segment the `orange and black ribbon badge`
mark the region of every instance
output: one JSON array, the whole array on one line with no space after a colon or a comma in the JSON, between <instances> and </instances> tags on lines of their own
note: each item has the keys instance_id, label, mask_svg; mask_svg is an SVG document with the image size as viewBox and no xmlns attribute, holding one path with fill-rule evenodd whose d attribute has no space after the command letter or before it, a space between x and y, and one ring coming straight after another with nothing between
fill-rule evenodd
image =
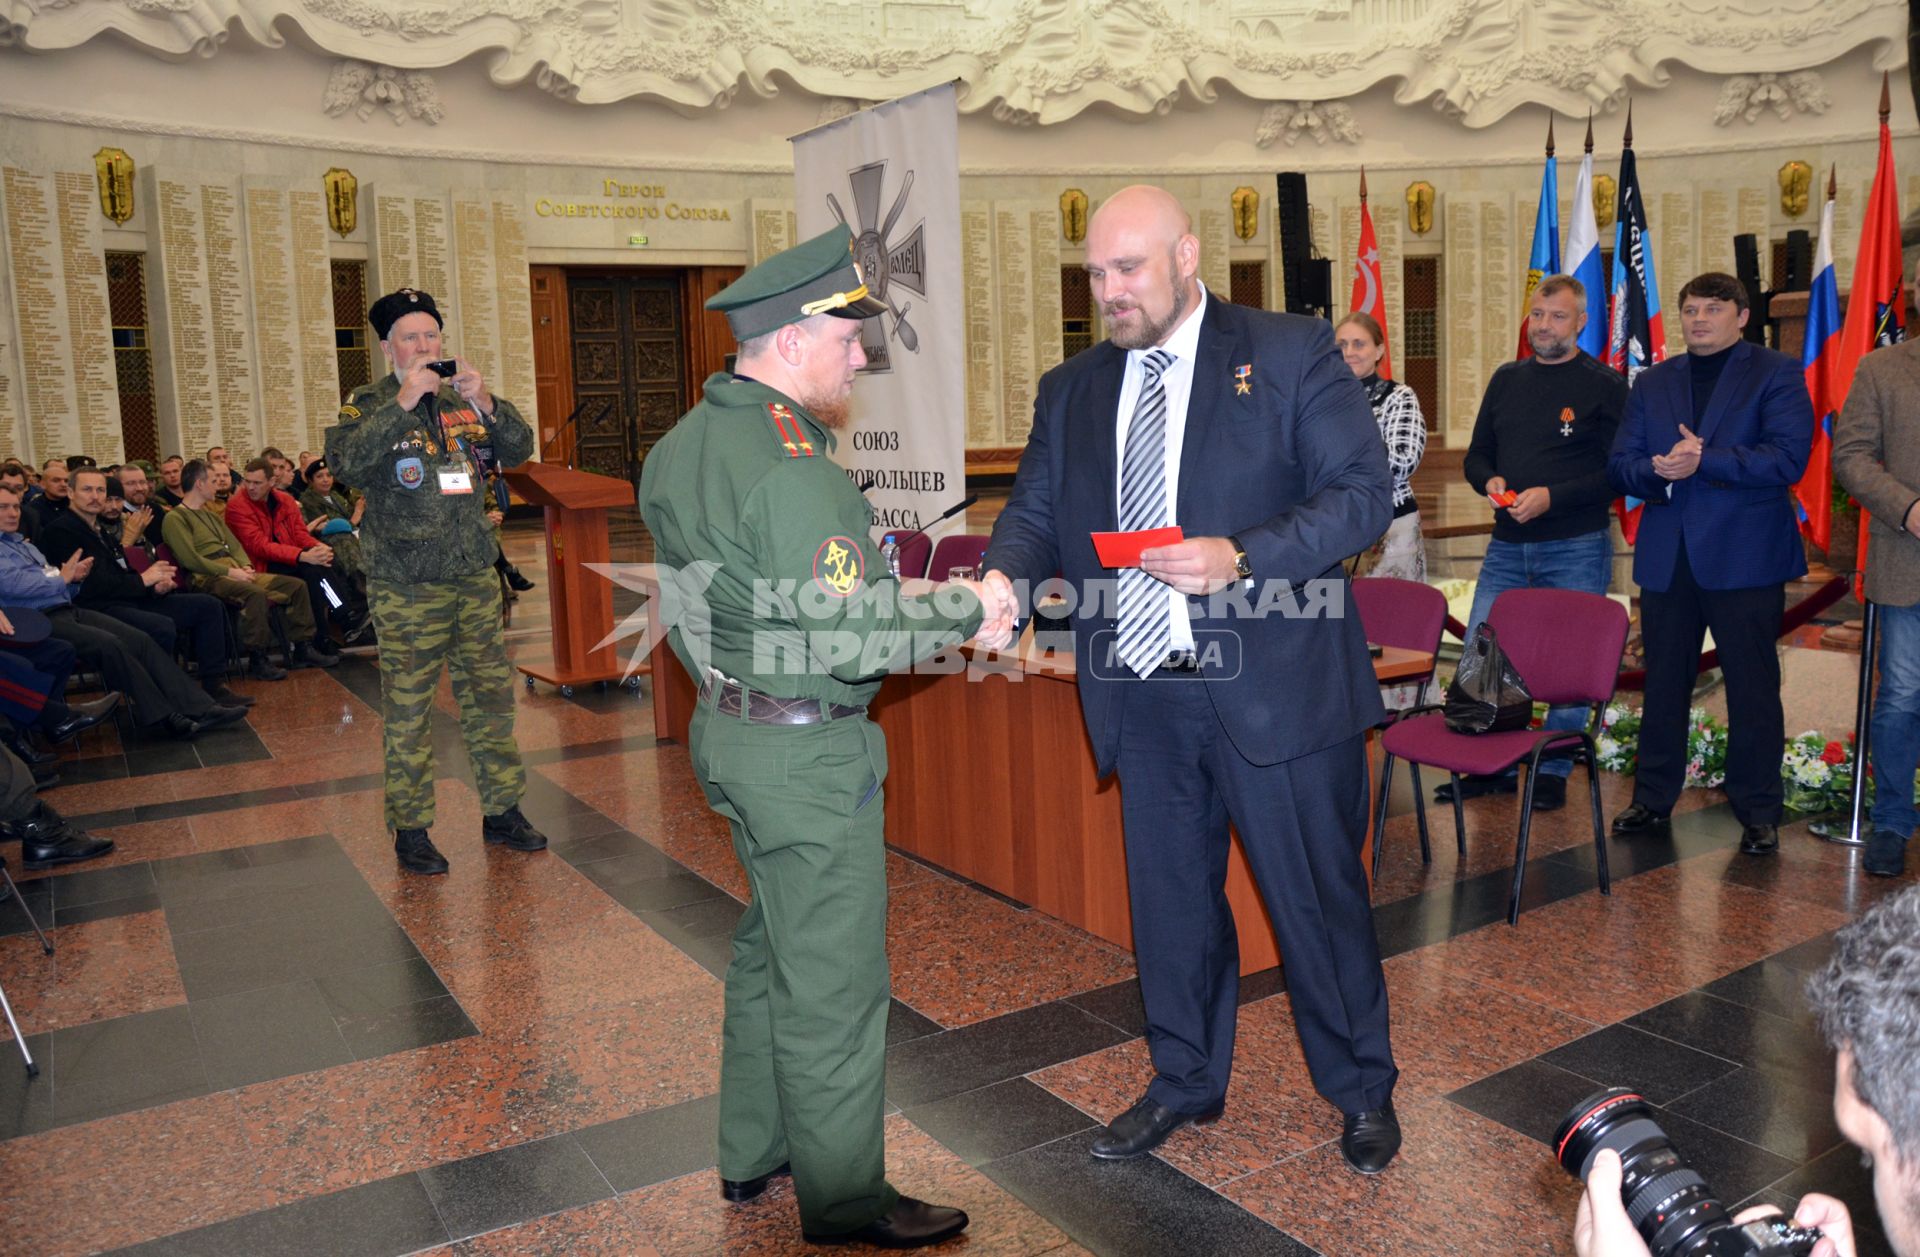
<instances>
[{"instance_id":1,"label":"orange and black ribbon badge","mask_svg":"<svg viewBox=\"0 0 1920 1257\"><path fill-rule=\"evenodd\" d=\"M1563 407L1560 416L1560 433L1564 438L1572 435L1575 412L1571 407Z\"/></svg>"},{"instance_id":2,"label":"orange and black ribbon badge","mask_svg":"<svg viewBox=\"0 0 1920 1257\"><path fill-rule=\"evenodd\" d=\"M815 456L815 451L798 416L781 402L769 402L766 407L780 442L792 458Z\"/></svg>"},{"instance_id":3,"label":"orange and black ribbon badge","mask_svg":"<svg viewBox=\"0 0 1920 1257\"><path fill-rule=\"evenodd\" d=\"M846 598L855 593L861 585L863 562L861 550L857 542L848 536L840 535L826 539L817 550L813 564L813 578L820 589L831 597Z\"/></svg>"}]
</instances>

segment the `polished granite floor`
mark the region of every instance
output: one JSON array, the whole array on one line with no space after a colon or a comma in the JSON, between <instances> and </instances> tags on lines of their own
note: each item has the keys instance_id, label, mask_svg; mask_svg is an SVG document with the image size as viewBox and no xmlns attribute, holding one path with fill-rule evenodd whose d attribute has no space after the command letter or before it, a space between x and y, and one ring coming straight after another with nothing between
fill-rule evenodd
<instances>
[{"instance_id":1,"label":"polished granite floor","mask_svg":"<svg viewBox=\"0 0 1920 1257\"><path fill-rule=\"evenodd\" d=\"M706 812L682 747L654 744L648 693L518 691L518 736L531 772L526 811L555 841L542 856L484 847L449 694L440 696L438 840L454 862L448 878L399 874L380 818L378 676L370 659L352 657L336 671L246 686L261 697L249 723L181 744L125 744L107 727L82 739L49 801L119 844L111 858L21 883L60 950L42 957L14 904L0 905L0 977L46 1070L30 1083L0 1043L0 1253L668 1254L802 1252L789 1186L741 1208L718 1200L713 1169L722 967L745 887L721 824ZM1465 857L1447 839L1448 811L1435 807L1434 863L1420 864L1409 800L1395 807L1375 896L1392 1006L1406 1151L1388 1174L1363 1180L1339 1162L1337 1117L1309 1088L1280 971L1244 981L1237 1072L1224 1118L1130 1164L1093 1163L1085 1150L1098 1124L1130 1103L1148 1077L1141 1008L1127 953L931 866L891 854L888 1172L908 1192L966 1206L975 1222L958 1249L990 1254L1565 1254L1576 1193L1543 1144L1568 1105L1606 1083L1641 1088L1685 1151L1727 1199L1787 1202L1814 1187L1851 1200L1877 1254L1866 1176L1829 1117L1829 1065L1797 994L1837 927L1895 885L1863 878L1852 853L1789 826L1778 859L1744 859L1723 797L1690 791L1670 844L1613 844L1614 895L1599 897L1579 809L1541 817L1526 874L1527 911L1517 929L1503 923L1516 816L1511 797L1471 801ZM537 527L514 524L509 550L541 584L515 607L511 646L521 660L548 655ZM631 522L614 528L620 557L638 557L643 542ZM1631 784L1603 777L1609 815Z\"/></svg>"}]
</instances>

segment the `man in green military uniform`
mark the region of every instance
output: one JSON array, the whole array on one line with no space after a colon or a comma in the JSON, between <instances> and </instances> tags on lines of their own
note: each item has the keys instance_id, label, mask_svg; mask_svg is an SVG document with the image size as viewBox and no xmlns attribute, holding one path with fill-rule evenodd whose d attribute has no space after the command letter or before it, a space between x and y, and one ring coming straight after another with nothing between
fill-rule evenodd
<instances>
[{"instance_id":1,"label":"man in green military uniform","mask_svg":"<svg viewBox=\"0 0 1920 1257\"><path fill-rule=\"evenodd\" d=\"M519 811L526 780L513 735L513 675L505 652L499 587L491 567L496 548L491 529L473 497L481 488L473 446L482 432L505 467L525 461L533 451L532 430L510 402L490 394L480 373L465 361L442 359L442 319L430 294L404 288L373 303L368 317L393 371L353 393L326 435L326 463L363 493L366 505L360 528L382 680L386 820L395 831L397 861L409 872L443 874L449 865L427 834L434 818L432 711L442 665L448 666L484 815L482 840L528 852L546 848L547 840Z\"/></svg>"},{"instance_id":2,"label":"man in green military uniform","mask_svg":"<svg viewBox=\"0 0 1920 1257\"><path fill-rule=\"evenodd\" d=\"M841 468L826 457L845 421L854 373L864 364L859 321L885 308L866 295L841 227L762 263L706 303L726 314L739 347L736 372L708 378L701 402L656 446L644 465L640 505L666 576L694 565L707 581L699 614L680 615L669 640L702 690L689 738L693 764L713 809L728 820L753 896L735 932L726 983L719 1154L722 1195L736 1203L757 1197L774 1175L792 1172L806 1239L917 1248L960 1233L966 1214L901 1196L883 1176L883 1059L889 1000L883 819L884 737L864 711L885 672L963 640L984 627L1005 628L1012 611L975 582L957 580L928 598L902 598L869 537L869 506Z\"/></svg>"}]
</instances>

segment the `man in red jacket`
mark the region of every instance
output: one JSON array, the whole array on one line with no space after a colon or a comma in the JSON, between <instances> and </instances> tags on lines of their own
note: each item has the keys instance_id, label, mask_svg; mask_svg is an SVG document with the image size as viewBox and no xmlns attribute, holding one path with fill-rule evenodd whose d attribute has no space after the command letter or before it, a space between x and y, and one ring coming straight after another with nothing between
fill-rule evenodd
<instances>
[{"instance_id":1,"label":"man in red jacket","mask_svg":"<svg viewBox=\"0 0 1920 1257\"><path fill-rule=\"evenodd\" d=\"M288 495L271 487L272 468L268 459L258 457L246 465L241 488L228 502L227 523L258 568L300 578L307 584L314 615L316 651L335 654L325 627L330 619L346 625L349 644L365 630L367 615L352 587L333 567L333 551L308 533L297 503Z\"/></svg>"}]
</instances>

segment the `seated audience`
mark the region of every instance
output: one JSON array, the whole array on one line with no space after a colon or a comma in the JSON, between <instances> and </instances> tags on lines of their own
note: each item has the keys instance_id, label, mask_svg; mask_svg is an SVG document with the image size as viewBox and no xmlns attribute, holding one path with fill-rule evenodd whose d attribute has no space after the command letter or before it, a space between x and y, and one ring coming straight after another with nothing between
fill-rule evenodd
<instances>
[{"instance_id":1,"label":"seated audience","mask_svg":"<svg viewBox=\"0 0 1920 1257\"><path fill-rule=\"evenodd\" d=\"M211 464L210 479L212 493L208 506L223 517L227 503L231 500L233 485L232 467L227 463Z\"/></svg>"},{"instance_id":2,"label":"seated audience","mask_svg":"<svg viewBox=\"0 0 1920 1257\"><path fill-rule=\"evenodd\" d=\"M140 464L128 464L121 469L119 480L124 508L120 516L121 544L125 548L144 547L148 561L153 559L159 546L164 544L163 525L169 505L155 493L150 473Z\"/></svg>"},{"instance_id":3,"label":"seated audience","mask_svg":"<svg viewBox=\"0 0 1920 1257\"><path fill-rule=\"evenodd\" d=\"M181 468L185 462L179 454L173 454L168 456L160 465L160 475L161 485L154 495L168 507L177 506L181 499L179 482Z\"/></svg>"},{"instance_id":4,"label":"seated audience","mask_svg":"<svg viewBox=\"0 0 1920 1257\"><path fill-rule=\"evenodd\" d=\"M30 766L37 784L49 785L58 779L57 757L37 750L27 741L27 734L36 732L55 745L66 742L107 719L122 697L116 691L77 706L64 702L65 688L78 661L74 647L56 638L50 637L28 645L9 640L0 652L0 717L0 743ZM0 637L11 639L15 631L12 622L0 611Z\"/></svg>"},{"instance_id":5,"label":"seated audience","mask_svg":"<svg viewBox=\"0 0 1920 1257\"><path fill-rule=\"evenodd\" d=\"M43 464L40 484L41 494L24 506L21 529L29 540L37 538L50 521L69 507L70 470L64 458L50 458Z\"/></svg>"},{"instance_id":6,"label":"seated audience","mask_svg":"<svg viewBox=\"0 0 1920 1257\"><path fill-rule=\"evenodd\" d=\"M163 526L164 541L180 567L190 574L193 587L240 608L243 646L249 657L248 676L279 681L286 673L272 664L267 653L272 643L271 609L279 607L295 643L287 649L290 667L333 667L339 656L314 650L311 640L316 634L310 601L302 581L252 568L246 550L211 505L212 470L207 463L195 459L184 466L181 479L183 504L167 513Z\"/></svg>"},{"instance_id":7,"label":"seated audience","mask_svg":"<svg viewBox=\"0 0 1920 1257\"><path fill-rule=\"evenodd\" d=\"M73 605L73 598L94 565L77 546L57 566L19 532L21 503L17 495L0 489L0 605L25 607L41 611L51 620L54 636L74 647L81 658L101 670L109 686L130 696L136 724L149 731L187 739L213 727L245 719L245 707L219 705L195 684L151 636L115 618Z\"/></svg>"},{"instance_id":8,"label":"seated audience","mask_svg":"<svg viewBox=\"0 0 1920 1257\"><path fill-rule=\"evenodd\" d=\"M308 531L333 549L336 565L348 574L363 595L366 591L366 575L360 541L356 531L365 510L365 499L355 491L338 484L323 457L309 461L307 475L308 488L300 497L301 512L308 522Z\"/></svg>"},{"instance_id":9,"label":"seated audience","mask_svg":"<svg viewBox=\"0 0 1920 1257\"><path fill-rule=\"evenodd\" d=\"M93 563L73 600L78 606L106 614L152 636L170 657L182 632L190 639L202 686L218 705L248 707L255 700L232 691L226 684L229 657L226 613L222 602L210 595L176 587L176 568L170 563L156 560L137 575L126 561L118 513L109 509L109 484L104 474L94 468L75 471L71 488L72 508L49 526L44 540L53 553L79 552Z\"/></svg>"},{"instance_id":10,"label":"seated audience","mask_svg":"<svg viewBox=\"0 0 1920 1257\"><path fill-rule=\"evenodd\" d=\"M345 573L335 567L333 550L308 533L297 502L289 495L272 487L273 464L266 456L249 461L244 473L243 490L229 502L225 521L246 550L255 567L302 580L308 588L316 626L315 647L323 651L332 649L324 627L330 618L343 626L349 639L364 628L369 618L364 600Z\"/></svg>"}]
</instances>

